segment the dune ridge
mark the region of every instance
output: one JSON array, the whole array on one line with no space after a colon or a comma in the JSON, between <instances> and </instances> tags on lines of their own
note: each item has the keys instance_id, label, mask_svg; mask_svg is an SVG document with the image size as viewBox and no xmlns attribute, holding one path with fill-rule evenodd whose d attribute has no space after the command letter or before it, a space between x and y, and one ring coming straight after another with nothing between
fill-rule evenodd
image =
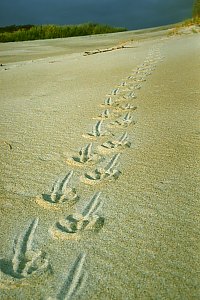
<instances>
[{"instance_id":1,"label":"dune ridge","mask_svg":"<svg viewBox=\"0 0 200 300\"><path fill-rule=\"evenodd\" d=\"M185 55L189 57L197 55L198 44L195 36L186 37L195 44L195 50L189 45L184 53L175 61L182 45L185 45L185 38L174 38L140 42L139 49L132 48L110 53L86 57L78 54L60 58L62 63L49 64L49 59L45 59L40 62L20 64L13 68L1 71L1 78L4 83L2 102L3 107L1 119L3 130L1 147L3 152L1 161L3 172L1 190L2 223L4 229L1 233L4 242L0 254L4 257L15 233L19 233L20 229L14 226L16 217L20 216L21 225L34 216L39 215L42 224L38 233L38 242L51 259L53 273L42 280L34 277L27 285L12 289L1 288L2 297L14 298L22 294L29 300L33 295L44 298L48 296L45 287L48 283L49 295L60 295L56 287L60 279L63 263L68 266L82 250L88 256L84 265L88 275L80 294L74 295L78 299L103 299L108 298L124 299L156 297L164 298L188 296L197 297L196 256L195 243L188 249L188 231L192 240L198 239L194 224L198 226L195 210L198 206L196 184L198 165L198 135L195 97L199 92L197 83L190 79L191 73L188 65L187 73L182 73L182 78L187 78L187 98L190 94L190 101L185 101L182 82L177 82L173 71L185 68L183 64ZM59 211L45 210L35 202L36 196L46 192L47 186L51 186L56 177L66 174L73 166L67 164L66 160L86 142L85 135L94 125L94 118L99 116L101 103L105 96L111 97L110 110L115 112L114 120L104 119L106 134L101 137L99 128L95 128L94 148L98 151L99 147L105 143L115 141L115 137L127 131L132 146L120 150L121 155L103 151L103 157L111 159L110 164L102 160L101 167L91 166L94 178L98 181L99 185L85 185L79 178L88 174L88 167L74 169L76 188L81 197L75 206ZM98 232L83 231L93 219L81 220L81 239L54 242L48 234L48 230L60 217L76 213L84 207L83 198L101 190L104 201L101 211L105 220ZM126 113L118 106L132 104L137 106L136 110ZM184 218L186 229L180 231L183 225L182 215L184 211L189 213ZM127 91L134 91L137 97L127 98ZM192 270L193 274L183 283L183 277ZM88 78L80 72L87 65ZM184 250L189 252L188 261L184 260ZM74 228L75 216L68 228ZM190 63L190 68L195 62L194 56ZM40 280L39 289L34 290ZM157 63L163 59L160 50L164 55L164 61ZM1 287L7 286L4 280ZM174 95L178 101L174 104ZM115 173L117 177L110 181ZM120 158L120 166L116 165ZM12 89L8 86L11 81Z\"/></svg>"}]
</instances>

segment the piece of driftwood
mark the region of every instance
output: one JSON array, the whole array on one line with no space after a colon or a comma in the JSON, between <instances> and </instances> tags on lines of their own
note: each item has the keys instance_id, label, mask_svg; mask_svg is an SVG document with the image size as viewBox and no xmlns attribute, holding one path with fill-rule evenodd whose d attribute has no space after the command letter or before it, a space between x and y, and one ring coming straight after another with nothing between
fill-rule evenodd
<instances>
[{"instance_id":1,"label":"piece of driftwood","mask_svg":"<svg viewBox=\"0 0 200 300\"><path fill-rule=\"evenodd\" d=\"M97 49L89 51L85 51L83 55L85 56L97 54L113 51L123 49L135 48L139 46L131 46L126 44L129 42L125 42L127 43L124 43L120 45L109 48L103 49Z\"/></svg>"},{"instance_id":2,"label":"piece of driftwood","mask_svg":"<svg viewBox=\"0 0 200 300\"><path fill-rule=\"evenodd\" d=\"M8 142L3 140L4 141L0 141L0 143L7 145L11 151L13 149L12 145Z\"/></svg>"},{"instance_id":3,"label":"piece of driftwood","mask_svg":"<svg viewBox=\"0 0 200 300\"><path fill-rule=\"evenodd\" d=\"M126 48L131 48L123 45L120 46L116 46L111 48L102 49L98 49L91 51L85 51L83 55L85 56L97 54L102 53L113 51Z\"/></svg>"}]
</instances>

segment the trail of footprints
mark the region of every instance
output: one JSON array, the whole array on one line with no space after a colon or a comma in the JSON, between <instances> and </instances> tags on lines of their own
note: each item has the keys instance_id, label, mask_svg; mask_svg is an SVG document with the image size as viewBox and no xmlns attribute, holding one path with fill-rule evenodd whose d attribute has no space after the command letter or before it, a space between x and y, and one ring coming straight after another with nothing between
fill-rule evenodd
<instances>
[{"instance_id":1,"label":"trail of footprints","mask_svg":"<svg viewBox=\"0 0 200 300\"><path fill-rule=\"evenodd\" d=\"M131 146L127 130L129 126L133 126L135 124L133 112L138 108L134 105L134 101L137 97L135 92L141 88L143 83L156 67L156 63L161 59L159 48L152 48L143 64L139 66L123 81L108 94L101 106L104 110L96 117L93 118L97 120L90 132L82 135L91 142L80 148L80 151L73 156L66 159L67 165L75 168L88 167L89 170L82 174L80 179L84 184L95 185L117 180L121 173L119 169L119 161L121 157L121 152ZM4 259L0 259L0 270L1 280L5 281L9 285L11 281L17 284L33 276L38 276L46 272L53 273L49 260L44 252L34 247L34 238L39 221L38 218L31 221L25 230L19 236L14 239L13 246L13 256L10 260ZM99 232L104 225L104 217L102 217L100 211L103 204L101 194L101 190L92 195L81 212L68 215L56 221L49 230L49 234L55 239L62 240L69 240L67 239L79 240L84 231L88 231ZM74 169L64 177L55 182L51 191L36 197L35 202L44 209L57 210L69 207L75 205L81 198L73 184ZM77 295L84 283L86 278L86 273L84 269L86 254L81 252L67 273L66 278L54 298L50 297L46 299L52 299L63 300L70 299ZM117 137L111 129L120 129L122 130ZM95 150L91 140L98 141L99 144Z\"/></svg>"}]
</instances>

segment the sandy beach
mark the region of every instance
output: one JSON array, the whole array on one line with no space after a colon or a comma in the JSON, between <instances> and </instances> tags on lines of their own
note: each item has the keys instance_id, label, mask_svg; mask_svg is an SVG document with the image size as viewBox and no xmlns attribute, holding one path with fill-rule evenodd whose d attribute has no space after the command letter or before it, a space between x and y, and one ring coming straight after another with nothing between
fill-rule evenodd
<instances>
[{"instance_id":1,"label":"sandy beach","mask_svg":"<svg viewBox=\"0 0 200 300\"><path fill-rule=\"evenodd\" d=\"M169 37L167 30L154 31L142 30L111 34L62 39L0 44L0 149L1 174L0 191L0 234L1 238L0 255L0 298L4 300L13 299L78 299L82 300L95 299L105 300L136 299L200 299L199 276L199 232L200 226L199 213L200 125L199 121L200 97L200 49L199 34L186 34ZM39 266L38 260L26 275L18 276L9 270L17 246L23 252L25 242L13 247L13 242L33 221L34 235L31 252L29 262L37 249L46 253L45 259L39 255L41 267L48 260L48 267L41 272L29 274ZM101 191L97 205L101 202L97 212L87 217L82 229L70 234L61 228L69 215L79 216L85 209L93 195ZM53 202L52 187L57 179L62 180L70 171L74 171L69 183L74 195L78 195L76 201L59 205ZM86 163L79 161L80 150L91 142L94 153ZM124 48L93 55L84 55L85 51L92 51L124 44ZM93 126L102 119L102 131L95 136ZM112 169L106 169L108 163L118 153L117 162ZM118 138L127 132L128 143L119 145ZM71 294L61 287L67 281ZM72 265L81 252L82 256L76 265ZM100 115L109 109L109 116ZM103 147L104 142L112 148ZM107 102L110 97L113 103Z\"/></svg>"}]
</instances>

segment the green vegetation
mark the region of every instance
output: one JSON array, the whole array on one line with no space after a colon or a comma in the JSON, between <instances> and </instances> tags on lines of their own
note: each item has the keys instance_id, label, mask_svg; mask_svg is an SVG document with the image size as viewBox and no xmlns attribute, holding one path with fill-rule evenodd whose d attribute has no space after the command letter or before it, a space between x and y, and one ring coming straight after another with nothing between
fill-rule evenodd
<instances>
[{"instance_id":1,"label":"green vegetation","mask_svg":"<svg viewBox=\"0 0 200 300\"><path fill-rule=\"evenodd\" d=\"M200 16L200 0L195 0L193 6L193 8L192 15L194 19L198 18L199 20Z\"/></svg>"},{"instance_id":2,"label":"green vegetation","mask_svg":"<svg viewBox=\"0 0 200 300\"><path fill-rule=\"evenodd\" d=\"M65 25L61 26L55 25L43 25L39 26L31 25L25 25L19 26L13 25L5 27L0 28L0 42L7 42L22 41L44 39L64 38L69 37L89 35L100 34L119 32L125 31L128 29L112 27L108 25L104 25L92 23L84 23L86 24L74 25Z\"/></svg>"},{"instance_id":3,"label":"green vegetation","mask_svg":"<svg viewBox=\"0 0 200 300\"><path fill-rule=\"evenodd\" d=\"M192 33L199 33L200 31L200 0L194 0L193 6L192 9L192 18L185 20L175 25L169 33L169 35L174 35L183 33L183 30L188 28L189 29L190 29Z\"/></svg>"},{"instance_id":4,"label":"green vegetation","mask_svg":"<svg viewBox=\"0 0 200 300\"><path fill-rule=\"evenodd\" d=\"M198 17L194 18L185 20L184 21L179 23L174 27L170 30L169 35L173 35L180 34L184 28L185 28L194 27L192 28L191 28L191 32L196 33L200 32L199 31L199 29L198 29L200 25L200 17ZM197 26L195 26L196 24Z\"/></svg>"},{"instance_id":5,"label":"green vegetation","mask_svg":"<svg viewBox=\"0 0 200 300\"><path fill-rule=\"evenodd\" d=\"M26 24L28 25L22 25L16 26L18 25L12 25L4 27L0 27L0 33L11 32L17 31L21 29L28 30L32 27L34 27L34 25Z\"/></svg>"},{"instance_id":6,"label":"green vegetation","mask_svg":"<svg viewBox=\"0 0 200 300\"><path fill-rule=\"evenodd\" d=\"M183 27L186 27L194 25L200 25L200 17L198 17L194 18L185 20L183 22L182 21L180 25Z\"/></svg>"}]
</instances>

